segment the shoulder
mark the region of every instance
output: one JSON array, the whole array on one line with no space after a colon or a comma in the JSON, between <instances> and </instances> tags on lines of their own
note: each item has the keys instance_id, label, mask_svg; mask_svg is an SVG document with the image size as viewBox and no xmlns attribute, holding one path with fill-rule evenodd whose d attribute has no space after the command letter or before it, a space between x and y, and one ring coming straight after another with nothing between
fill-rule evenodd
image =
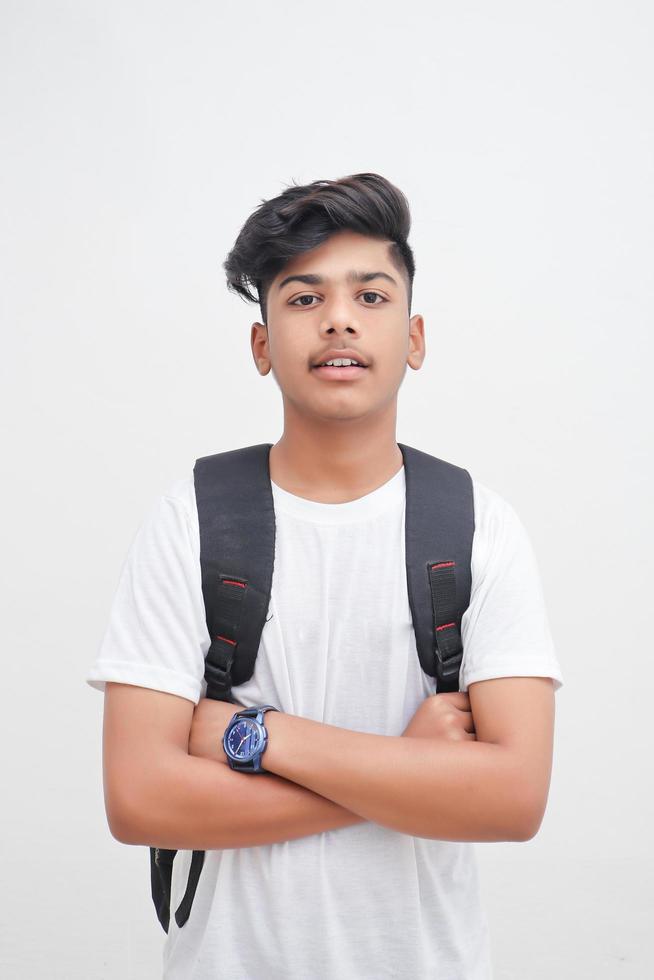
<instances>
[{"instance_id":1,"label":"shoulder","mask_svg":"<svg viewBox=\"0 0 654 980\"><path fill-rule=\"evenodd\" d=\"M167 507L177 512L185 517L189 524L197 526L197 506L193 473L177 478L165 489L157 500L155 505Z\"/></svg>"},{"instance_id":2,"label":"shoulder","mask_svg":"<svg viewBox=\"0 0 654 980\"><path fill-rule=\"evenodd\" d=\"M507 557L514 551L531 552L531 544L527 530L514 505L503 495L482 481L471 475L473 491L475 528L473 542L473 572L480 576L486 570L494 555L502 554Z\"/></svg>"},{"instance_id":3,"label":"shoulder","mask_svg":"<svg viewBox=\"0 0 654 980\"><path fill-rule=\"evenodd\" d=\"M475 523L485 529L496 529L504 524L520 520L514 507L508 499L473 475L471 475L475 510Z\"/></svg>"},{"instance_id":4,"label":"shoulder","mask_svg":"<svg viewBox=\"0 0 654 980\"><path fill-rule=\"evenodd\" d=\"M171 546L176 550L181 547L187 549L190 543L193 551L197 551L199 547L199 533L194 481L192 473L188 475L177 477L151 498L149 504L146 508L137 536L137 545L142 549L149 547L167 551Z\"/></svg>"}]
</instances>

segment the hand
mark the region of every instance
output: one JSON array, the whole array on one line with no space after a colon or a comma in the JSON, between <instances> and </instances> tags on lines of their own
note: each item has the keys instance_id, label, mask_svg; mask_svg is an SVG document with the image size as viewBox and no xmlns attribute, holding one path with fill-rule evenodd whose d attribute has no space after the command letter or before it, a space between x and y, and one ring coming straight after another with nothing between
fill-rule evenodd
<instances>
[{"instance_id":1,"label":"hand","mask_svg":"<svg viewBox=\"0 0 654 980\"><path fill-rule=\"evenodd\" d=\"M202 697L195 707L189 737L188 751L189 755L212 759L228 765L228 761L222 746L222 739L226 728L233 715L246 706L236 702L228 702Z\"/></svg>"},{"instance_id":2,"label":"hand","mask_svg":"<svg viewBox=\"0 0 654 980\"><path fill-rule=\"evenodd\" d=\"M445 693L430 695L423 700L402 735L423 738L438 738L450 741L476 740L474 725L468 694L463 692L445 692Z\"/></svg>"}]
</instances>

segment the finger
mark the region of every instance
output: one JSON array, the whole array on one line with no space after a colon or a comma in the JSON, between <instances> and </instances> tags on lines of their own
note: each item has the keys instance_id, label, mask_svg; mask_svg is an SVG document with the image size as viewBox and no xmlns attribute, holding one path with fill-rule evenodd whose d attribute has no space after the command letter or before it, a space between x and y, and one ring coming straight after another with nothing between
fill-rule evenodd
<instances>
[{"instance_id":1,"label":"finger","mask_svg":"<svg viewBox=\"0 0 654 980\"><path fill-rule=\"evenodd\" d=\"M445 699L456 707L464 709L468 708L470 704L469 695L465 692L445 692L438 694L438 692L435 696Z\"/></svg>"},{"instance_id":2,"label":"finger","mask_svg":"<svg viewBox=\"0 0 654 980\"><path fill-rule=\"evenodd\" d=\"M466 731L475 731L474 720L473 715L471 711L461 711L461 715L463 715L462 722L463 720L463 726Z\"/></svg>"}]
</instances>

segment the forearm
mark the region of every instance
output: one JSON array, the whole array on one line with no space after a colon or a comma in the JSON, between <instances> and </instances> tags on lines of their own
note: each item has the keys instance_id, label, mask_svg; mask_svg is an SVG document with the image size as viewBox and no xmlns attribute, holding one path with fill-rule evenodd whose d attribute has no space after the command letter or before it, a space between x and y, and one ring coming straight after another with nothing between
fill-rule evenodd
<instances>
[{"instance_id":1,"label":"forearm","mask_svg":"<svg viewBox=\"0 0 654 980\"><path fill-rule=\"evenodd\" d=\"M267 717L269 742L262 758L266 769L313 791L370 821L413 836L461 841L491 841L522 840L529 836L524 830L530 818L521 785L519 767L510 751L501 745L476 741L449 741L438 739L386 736L356 732L293 715L270 712Z\"/></svg>"},{"instance_id":2,"label":"forearm","mask_svg":"<svg viewBox=\"0 0 654 980\"><path fill-rule=\"evenodd\" d=\"M238 848L285 841L364 822L364 818L298 784L271 773L255 775L233 771L226 763L191 756L181 752L169 756L148 775L134 799L133 809L119 838L126 843L174 849L197 849Z\"/></svg>"}]
</instances>

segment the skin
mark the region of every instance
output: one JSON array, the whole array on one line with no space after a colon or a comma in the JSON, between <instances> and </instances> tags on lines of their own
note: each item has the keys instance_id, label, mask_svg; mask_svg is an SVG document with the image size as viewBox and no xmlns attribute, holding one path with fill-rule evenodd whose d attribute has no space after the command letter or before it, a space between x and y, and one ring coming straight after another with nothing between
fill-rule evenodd
<instances>
[{"instance_id":1,"label":"skin","mask_svg":"<svg viewBox=\"0 0 654 980\"><path fill-rule=\"evenodd\" d=\"M239 847L283 841L370 820L407 834L453 840L527 840L535 834L544 815L551 773L554 703L551 678L505 677L470 684L469 693L437 694L426 698L401 736L391 737L355 732L277 711L265 715L270 739L262 760L267 774L256 777L231 770L220 745L225 727L239 706L201 698L197 706L182 697L124 684L108 683L105 699L104 742L105 797L111 832L122 842L180 849ZM395 435L398 392L408 367L419 371L425 356L424 321L419 314L408 316L408 282L389 257L388 243L343 230L315 249L290 261L272 282L267 298L266 323L252 323L250 344L255 365L262 377L272 373L283 397L284 433L270 451L270 475L278 485L292 493L326 503L341 503L369 493L390 479L404 463ZM369 367L353 380L326 381L316 376L310 367L329 349L347 347L359 352ZM349 271L387 273L396 283L380 278L364 283L349 280ZM320 275L322 283L291 282L279 289L287 275Z\"/></svg>"},{"instance_id":2,"label":"skin","mask_svg":"<svg viewBox=\"0 0 654 980\"><path fill-rule=\"evenodd\" d=\"M468 694L461 692L449 692L437 696L422 703L402 733L404 737L423 738L437 738L452 742L476 739ZM207 698L201 698L194 712L194 721L189 737L189 752L196 756L215 760L227 765L228 761L222 746L222 736L234 713L245 706L237 702L231 703L215 701ZM270 729L269 721L272 714L266 713L266 725Z\"/></svg>"},{"instance_id":3,"label":"skin","mask_svg":"<svg viewBox=\"0 0 654 980\"><path fill-rule=\"evenodd\" d=\"M267 295L267 325L255 321L251 329L251 347L255 364L262 377L272 372L283 396L284 432L269 454L271 478L285 490L317 501L337 503L355 499L377 488L399 471L403 461L396 439L397 395L408 367L419 371L425 356L424 321L419 313L409 318L407 280L389 258L389 243L348 231L340 231L317 248L293 259L274 279ZM349 381L328 381L318 378L310 368L327 349L343 347L359 351L369 366L362 376ZM384 272L395 280L395 285L382 277L365 283L347 281L348 271ZM284 278L308 273L318 274L326 281L321 285L308 285L295 281L278 288Z\"/></svg>"}]
</instances>

